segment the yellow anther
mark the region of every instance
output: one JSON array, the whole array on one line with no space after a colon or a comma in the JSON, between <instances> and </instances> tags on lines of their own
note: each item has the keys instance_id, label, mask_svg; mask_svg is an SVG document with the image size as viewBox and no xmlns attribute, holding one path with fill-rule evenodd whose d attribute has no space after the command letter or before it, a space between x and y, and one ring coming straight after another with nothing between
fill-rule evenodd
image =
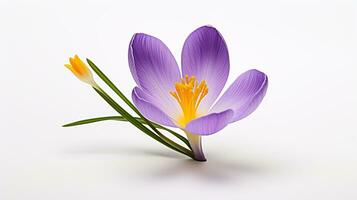
<instances>
[{"instance_id":1,"label":"yellow anther","mask_svg":"<svg viewBox=\"0 0 357 200\"><path fill-rule=\"evenodd\" d=\"M182 114L179 118L177 123L183 127L185 127L188 122L198 117L197 110L203 98L207 95L208 91L208 88L206 83L203 79L199 84L195 76L191 76L185 75L181 80L180 82L176 82L175 85L175 91L171 91L170 94L176 99L180 106L182 110Z\"/></svg>"}]
</instances>

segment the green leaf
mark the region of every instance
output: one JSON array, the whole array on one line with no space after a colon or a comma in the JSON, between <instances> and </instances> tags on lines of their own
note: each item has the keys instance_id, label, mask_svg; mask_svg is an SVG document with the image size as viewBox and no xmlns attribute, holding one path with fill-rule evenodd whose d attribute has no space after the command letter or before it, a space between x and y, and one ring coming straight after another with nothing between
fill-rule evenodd
<instances>
[{"instance_id":1,"label":"green leaf","mask_svg":"<svg viewBox=\"0 0 357 200\"><path fill-rule=\"evenodd\" d=\"M193 152L189 150L174 142L170 140L166 140L160 137L151 131L141 123L138 121L126 111L109 96L104 90L96 88L93 87L96 92L114 109L120 114L128 121L135 126L140 130L147 134L149 136L168 147L174 150L184 154L192 158L193 158Z\"/></svg>"},{"instance_id":2,"label":"green leaf","mask_svg":"<svg viewBox=\"0 0 357 200\"><path fill-rule=\"evenodd\" d=\"M130 101L115 85L98 67L89 59L87 57L87 62L96 74L112 89L126 104L138 114L140 115L141 114L137 109Z\"/></svg>"},{"instance_id":3,"label":"green leaf","mask_svg":"<svg viewBox=\"0 0 357 200\"><path fill-rule=\"evenodd\" d=\"M140 112L130 101L115 85L90 59L86 58L87 62L89 65L98 76L116 93L128 106L142 118L145 123L145 124L149 125L152 130L156 132L156 134L157 134L166 141L173 144L174 146L174 142L172 141L161 133L161 132L157 130L157 126L152 122L145 118ZM191 147L187 139L181 135L167 128L161 128L167 131L172 134L180 140L183 141L191 150Z\"/></svg>"},{"instance_id":4,"label":"green leaf","mask_svg":"<svg viewBox=\"0 0 357 200\"><path fill-rule=\"evenodd\" d=\"M121 116L108 116L106 117L100 117L82 120L70 123L63 125L63 127L69 127L87 124L110 120L123 121L128 122L128 120ZM164 130L174 135L191 148L189 142L186 138L179 134L167 128L153 122L151 122L156 128ZM138 121L143 124L147 124L146 123L143 119L139 118L134 118Z\"/></svg>"},{"instance_id":5,"label":"green leaf","mask_svg":"<svg viewBox=\"0 0 357 200\"><path fill-rule=\"evenodd\" d=\"M69 127L81 125L93 123L103 121L112 120L123 121L127 121L126 119L121 116L108 116L106 117L102 117L87 119L74 122L63 125L63 127ZM137 118L138 120L139 122L139 118Z\"/></svg>"}]
</instances>

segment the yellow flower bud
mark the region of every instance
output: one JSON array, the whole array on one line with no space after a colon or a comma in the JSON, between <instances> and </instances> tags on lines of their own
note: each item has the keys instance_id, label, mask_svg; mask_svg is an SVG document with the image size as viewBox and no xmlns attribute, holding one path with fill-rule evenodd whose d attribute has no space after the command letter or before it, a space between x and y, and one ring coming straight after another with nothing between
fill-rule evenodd
<instances>
[{"instance_id":1,"label":"yellow flower bud","mask_svg":"<svg viewBox=\"0 0 357 200\"><path fill-rule=\"evenodd\" d=\"M94 80L93 77L93 76L90 70L86 65L78 56L79 55L76 55L72 58L71 56L69 59L70 64L65 64L64 66L71 70L74 75L79 79L84 82L93 86L94 87L97 85Z\"/></svg>"}]
</instances>

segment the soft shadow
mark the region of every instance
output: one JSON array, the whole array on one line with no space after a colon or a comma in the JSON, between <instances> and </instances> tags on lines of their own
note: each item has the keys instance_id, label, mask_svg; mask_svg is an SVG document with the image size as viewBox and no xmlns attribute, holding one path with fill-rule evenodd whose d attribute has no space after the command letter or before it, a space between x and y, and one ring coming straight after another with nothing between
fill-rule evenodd
<instances>
[{"instance_id":1,"label":"soft shadow","mask_svg":"<svg viewBox=\"0 0 357 200\"><path fill-rule=\"evenodd\" d=\"M154 170L145 170L146 173L141 173L139 178L143 178L145 176L150 179L156 179L160 180L165 179L174 179L181 176L190 175L191 177L195 177L202 181L214 183L227 183L234 182L248 178L267 176L273 175L279 171L277 166L271 164L251 160L232 158L224 158L225 160L218 158L213 155L209 157L207 162L199 162L188 159L183 160L179 160L173 161L169 164L159 166Z\"/></svg>"},{"instance_id":2,"label":"soft shadow","mask_svg":"<svg viewBox=\"0 0 357 200\"><path fill-rule=\"evenodd\" d=\"M153 181L159 181L167 179L174 180L178 178L187 176L202 181L209 182L213 184L218 184L236 182L245 179L251 179L255 177L270 176L280 172L281 170L277 163L266 158L263 160L251 158L253 156L241 155L242 156L236 155L233 157L229 157L225 154L221 153L207 154L208 162L198 162L187 158L175 152L159 149L159 150L140 147L129 147L104 145L106 146L91 145L93 146L88 146L76 147L72 149L67 149L64 153L68 155L81 155L94 156L92 155L114 156L121 155L130 156L131 159L126 159L126 157L118 158L119 166L122 166L123 161L119 159L125 159L125 165L130 166L146 166L139 168L131 167L121 168L120 171L126 169L125 173L133 179Z\"/></svg>"},{"instance_id":3,"label":"soft shadow","mask_svg":"<svg viewBox=\"0 0 357 200\"><path fill-rule=\"evenodd\" d=\"M153 149L138 147L132 147L134 146L128 147L124 146L98 145L88 145L84 146L81 146L68 149L67 149L62 153L73 155L120 155L141 156L151 156L167 158L168 158L180 159L185 158L179 154L176 153L171 151L161 151Z\"/></svg>"}]
</instances>

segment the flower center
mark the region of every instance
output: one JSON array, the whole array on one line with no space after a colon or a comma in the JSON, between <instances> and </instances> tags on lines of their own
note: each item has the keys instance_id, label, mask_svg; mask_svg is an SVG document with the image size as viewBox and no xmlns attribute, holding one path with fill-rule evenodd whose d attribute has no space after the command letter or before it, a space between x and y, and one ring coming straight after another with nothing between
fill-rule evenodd
<instances>
[{"instance_id":1,"label":"flower center","mask_svg":"<svg viewBox=\"0 0 357 200\"><path fill-rule=\"evenodd\" d=\"M208 91L208 88L206 83L203 79L199 84L195 76L193 76L189 77L187 74L184 78L182 78L180 82L176 82L175 85L175 91L171 91L170 93L178 102L182 110L182 116L180 116L178 120L178 124L183 127L185 127L188 122L198 117L197 110L203 98L207 95Z\"/></svg>"}]
</instances>

